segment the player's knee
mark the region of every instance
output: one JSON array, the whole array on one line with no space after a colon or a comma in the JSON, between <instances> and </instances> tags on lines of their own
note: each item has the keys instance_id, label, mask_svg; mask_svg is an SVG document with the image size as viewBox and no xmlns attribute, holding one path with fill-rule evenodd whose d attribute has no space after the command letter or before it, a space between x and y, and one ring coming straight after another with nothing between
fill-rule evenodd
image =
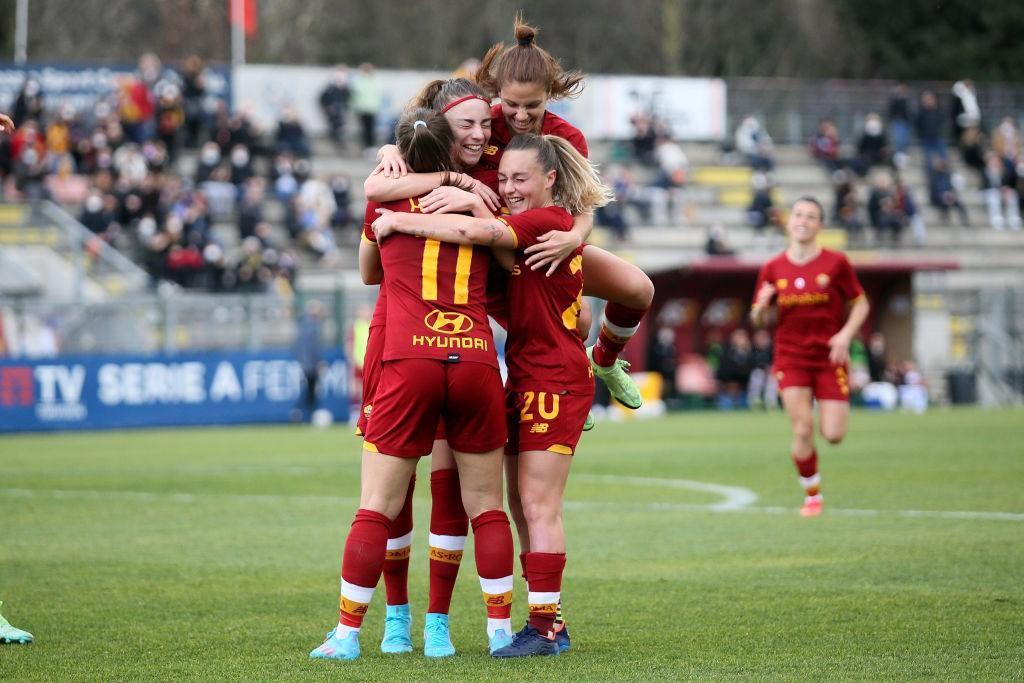
<instances>
[{"instance_id":1,"label":"player's knee","mask_svg":"<svg viewBox=\"0 0 1024 683\"><path fill-rule=\"evenodd\" d=\"M529 496L522 497L522 510L524 519L530 528L535 528L539 526L547 526L557 522L560 517L560 507L543 498L532 498Z\"/></svg>"},{"instance_id":2,"label":"player's knee","mask_svg":"<svg viewBox=\"0 0 1024 683\"><path fill-rule=\"evenodd\" d=\"M841 443L845 436L846 431L845 428L839 428L831 426L822 426L821 431L821 435L828 443L835 445Z\"/></svg>"},{"instance_id":3,"label":"player's knee","mask_svg":"<svg viewBox=\"0 0 1024 683\"><path fill-rule=\"evenodd\" d=\"M644 310L649 309L653 301L655 291L653 283L649 277L641 270L638 268L631 272L629 277L625 281L626 290L624 300L620 303L631 308L639 310Z\"/></svg>"},{"instance_id":4,"label":"player's knee","mask_svg":"<svg viewBox=\"0 0 1024 683\"><path fill-rule=\"evenodd\" d=\"M794 437L802 441L809 441L813 439L813 424L812 420L799 419L793 421L793 433Z\"/></svg>"}]
</instances>

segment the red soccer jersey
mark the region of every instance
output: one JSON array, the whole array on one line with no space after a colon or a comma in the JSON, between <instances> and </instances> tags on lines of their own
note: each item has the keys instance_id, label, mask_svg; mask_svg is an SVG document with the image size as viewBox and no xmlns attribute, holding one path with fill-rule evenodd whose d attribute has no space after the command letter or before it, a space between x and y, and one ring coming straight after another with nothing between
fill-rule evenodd
<instances>
[{"instance_id":1,"label":"red soccer jersey","mask_svg":"<svg viewBox=\"0 0 1024 683\"><path fill-rule=\"evenodd\" d=\"M491 259L490 250L483 247L453 244L397 233L388 237L379 247L387 285L386 336L383 360L418 358L485 363L497 367L496 353L485 307L487 275ZM383 203L383 208L419 214L418 198Z\"/></svg>"},{"instance_id":2,"label":"red soccer jersey","mask_svg":"<svg viewBox=\"0 0 1024 683\"><path fill-rule=\"evenodd\" d=\"M573 218L564 208L553 206L525 211L521 214L501 217L515 235L517 256L510 280L509 291L510 304L506 361L508 368L508 388L522 390L592 394L594 384L591 370L582 341L576 331L583 285L582 246L565 260L551 276L547 277L544 270L535 271L525 264L524 248L536 243L537 237L553 230L567 231L573 226Z\"/></svg>"},{"instance_id":3,"label":"red soccer jersey","mask_svg":"<svg viewBox=\"0 0 1024 683\"><path fill-rule=\"evenodd\" d=\"M369 327L383 326L386 322L387 298L385 283L382 279L380 285L378 295ZM379 215L375 210L383 205L374 201L368 201L364 218L363 235L363 239L373 243L376 247L376 238L372 229L372 223Z\"/></svg>"},{"instance_id":4,"label":"red soccer jersey","mask_svg":"<svg viewBox=\"0 0 1024 683\"><path fill-rule=\"evenodd\" d=\"M830 365L828 340L842 328L847 318L847 304L863 295L863 290L847 258L840 252L822 249L820 254L804 265L793 264L784 252L765 263L759 274L755 294L765 282L773 284L777 291L775 302L778 308L778 322L775 334L775 366L782 367L789 365L812 366Z\"/></svg>"},{"instance_id":5,"label":"red soccer jersey","mask_svg":"<svg viewBox=\"0 0 1024 683\"><path fill-rule=\"evenodd\" d=\"M483 155L477 166L481 171L481 176L473 175L493 188L497 189L497 171L503 151L513 136L506 123L500 104L492 105L492 126L490 143L484 147ZM589 150L585 137L579 129L557 115L546 111L541 128L541 135L555 135L569 141L584 157L588 157Z\"/></svg>"}]
</instances>

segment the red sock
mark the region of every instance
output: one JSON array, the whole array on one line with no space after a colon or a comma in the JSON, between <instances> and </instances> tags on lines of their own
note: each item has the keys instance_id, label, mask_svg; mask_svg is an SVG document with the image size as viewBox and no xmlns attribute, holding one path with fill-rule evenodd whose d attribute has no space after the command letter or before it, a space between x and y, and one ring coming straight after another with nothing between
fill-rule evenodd
<instances>
[{"instance_id":1,"label":"red sock","mask_svg":"<svg viewBox=\"0 0 1024 683\"><path fill-rule=\"evenodd\" d=\"M559 609L561 580L567 557L564 553L545 553L529 552L528 568L529 624L550 639L554 637L554 624Z\"/></svg>"},{"instance_id":2,"label":"red sock","mask_svg":"<svg viewBox=\"0 0 1024 683\"><path fill-rule=\"evenodd\" d=\"M387 543L387 547L383 569L383 577L388 605L408 605L408 572L412 538L413 522L412 498L415 486L415 474L410 480L406 498L402 509L391 523Z\"/></svg>"},{"instance_id":3,"label":"red sock","mask_svg":"<svg viewBox=\"0 0 1024 683\"><path fill-rule=\"evenodd\" d=\"M628 308L619 304L608 302L603 315L601 330L593 351L593 359L600 367L609 367L614 363L625 346L637 330L641 321L649 309L640 310Z\"/></svg>"},{"instance_id":4,"label":"red sock","mask_svg":"<svg viewBox=\"0 0 1024 683\"><path fill-rule=\"evenodd\" d=\"M810 455L807 459L801 460L797 459L794 453L793 457L794 463L798 471L801 485L805 489L806 495L811 496L817 495L820 491L820 476L818 472L818 463L816 451L812 451Z\"/></svg>"},{"instance_id":5,"label":"red sock","mask_svg":"<svg viewBox=\"0 0 1024 683\"><path fill-rule=\"evenodd\" d=\"M340 623L355 628L359 628L380 577L385 555L390 520L384 515L370 510L358 509L345 544L341 574Z\"/></svg>"},{"instance_id":6,"label":"red sock","mask_svg":"<svg viewBox=\"0 0 1024 683\"><path fill-rule=\"evenodd\" d=\"M528 552L520 552L519 557L521 568L521 575L524 580L528 580L527 564L527 560Z\"/></svg>"},{"instance_id":7,"label":"red sock","mask_svg":"<svg viewBox=\"0 0 1024 683\"><path fill-rule=\"evenodd\" d=\"M429 547L429 588L428 613L448 614L452 595L459 570L469 525L468 519L462 503L460 481L457 469L432 471L431 478L431 496L432 500Z\"/></svg>"},{"instance_id":8,"label":"red sock","mask_svg":"<svg viewBox=\"0 0 1024 683\"><path fill-rule=\"evenodd\" d=\"M500 620L510 619L511 615L514 560L514 551L510 525L506 513L502 510L489 510L472 519L472 523L475 539L474 545L477 570L480 580L489 619Z\"/></svg>"}]
</instances>

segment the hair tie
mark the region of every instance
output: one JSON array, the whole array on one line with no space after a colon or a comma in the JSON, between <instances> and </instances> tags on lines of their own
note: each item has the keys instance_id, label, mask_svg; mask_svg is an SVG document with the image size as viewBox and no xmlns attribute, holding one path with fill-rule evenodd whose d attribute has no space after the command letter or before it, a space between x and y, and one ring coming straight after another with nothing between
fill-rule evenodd
<instances>
[{"instance_id":1,"label":"hair tie","mask_svg":"<svg viewBox=\"0 0 1024 683\"><path fill-rule=\"evenodd\" d=\"M519 38L517 40L519 46L528 46L533 43L534 39L532 35L527 37Z\"/></svg>"},{"instance_id":2,"label":"hair tie","mask_svg":"<svg viewBox=\"0 0 1024 683\"><path fill-rule=\"evenodd\" d=\"M468 100L477 99L485 103L490 107L490 101L479 95L475 94L471 94L455 100L439 110L439 112L443 114L459 104Z\"/></svg>"},{"instance_id":3,"label":"hair tie","mask_svg":"<svg viewBox=\"0 0 1024 683\"><path fill-rule=\"evenodd\" d=\"M414 130L420 126L427 127L427 123L423 120L416 120L414 123Z\"/></svg>"}]
</instances>

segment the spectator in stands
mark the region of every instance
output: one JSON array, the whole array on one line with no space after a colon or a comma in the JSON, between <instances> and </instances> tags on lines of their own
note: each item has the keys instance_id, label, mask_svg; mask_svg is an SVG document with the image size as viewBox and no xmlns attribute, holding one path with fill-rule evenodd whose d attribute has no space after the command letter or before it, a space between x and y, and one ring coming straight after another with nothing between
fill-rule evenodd
<instances>
[{"instance_id":1,"label":"spectator in stands","mask_svg":"<svg viewBox=\"0 0 1024 683\"><path fill-rule=\"evenodd\" d=\"M774 198L775 187L771 179L766 173L753 173L751 178L752 188L752 195L751 202L747 209L747 222L754 230L756 235L760 236L764 234L765 228L770 226L774 229L781 229L783 224L780 209L775 205Z\"/></svg>"},{"instance_id":2,"label":"spectator in stands","mask_svg":"<svg viewBox=\"0 0 1024 683\"><path fill-rule=\"evenodd\" d=\"M659 329L657 333L653 338L648 353L648 366L653 372L657 372L662 378L662 386L661 399L666 402L676 398L678 394L676 386L677 356L676 337L675 332L672 328L667 326Z\"/></svg>"},{"instance_id":3,"label":"spectator in stands","mask_svg":"<svg viewBox=\"0 0 1024 683\"><path fill-rule=\"evenodd\" d=\"M153 94L141 78L133 76L122 76L119 81L118 106L118 114L126 135L131 141L140 144L151 138L153 134L153 121L156 108L156 102Z\"/></svg>"},{"instance_id":4,"label":"spectator in stands","mask_svg":"<svg viewBox=\"0 0 1024 683\"><path fill-rule=\"evenodd\" d=\"M349 80L348 67L344 65L337 65L334 70L331 81L320 94L319 99L320 106L328 125L328 132L332 141L342 149L344 145L344 129L348 113L351 94L348 82Z\"/></svg>"},{"instance_id":5,"label":"spectator in stands","mask_svg":"<svg viewBox=\"0 0 1024 683\"><path fill-rule=\"evenodd\" d=\"M33 120L40 122L45 118L43 94L39 81L34 78L30 77L25 79L12 108L11 117L16 128L22 127L26 121Z\"/></svg>"},{"instance_id":6,"label":"spectator in stands","mask_svg":"<svg viewBox=\"0 0 1024 683\"><path fill-rule=\"evenodd\" d=\"M888 115L888 125L891 138L894 164L900 169L904 166L910 142L910 122L911 118L909 90L905 82L899 82L893 89L889 99L887 111Z\"/></svg>"},{"instance_id":7,"label":"spectator in stands","mask_svg":"<svg viewBox=\"0 0 1024 683\"><path fill-rule=\"evenodd\" d=\"M323 317L323 306L319 301L312 299L306 303L304 315L298 321L296 338L293 347L293 353L302 371L304 379L304 390L296 407L292 412L292 421L297 422L310 419L318 404L317 390L319 374L324 366L321 348L321 321Z\"/></svg>"},{"instance_id":8,"label":"spectator in stands","mask_svg":"<svg viewBox=\"0 0 1024 683\"><path fill-rule=\"evenodd\" d=\"M868 204L868 212L872 226L880 239L888 237L890 243L894 245L899 243L905 220L891 174L886 171L880 171L875 174Z\"/></svg>"},{"instance_id":9,"label":"spectator in stands","mask_svg":"<svg viewBox=\"0 0 1024 683\"><path fill-rule=\"evenodd\" d=\"M256 234L256 226L264 221L263 202L265 195L265 182L263 178L257 177L247 179L238 207L238 223L239 237L243 239Z\"/></svg>"},{"instance_id":10,"label":"spectator in stands","mask_svg":"<svg viewBox=\"0 0 1024 683\"><path fill-rule=\"evenodd\" d=\"M609 228L617 242L623 242L628 238L629 228L625 213L625 208L628 201L629 185L622 168L614 165L608 167L603 179L607 186L612 188L615 194L615 201L597 209L595 216L595 223L600 226Z\"/></svg>"},{"instance_id":11,"label":"spectator in stands","mask_svg":"<svg viewBox=\"0 0 1024 683\"><path fill-rule=\"evenodd\" d=\"M723 352L715 374L719 384L717 406L722 409L748 408L747 393L750 376L754 368L754 356L749 334L744 328L737 328L730 334L729 341Z\"/></svg>"},{"instance_id":12,"label":"spectator in stands","mask_svg":"<svg viewBox=\"0 0 1024 683\"><path fill-rule=\"evenodd\" d=\"M46 144L37 121L29 118L15 133L11 141L11 157L16 190L30 201L36 201L47 197L44 182L48 169Z\"/></svg>"},{"instance_id":13,"label":"spectator in stands","mask_svg":"<svg viewBox=\"0 0 1024 683\"><path fill-rule=\"evenodd\" d=\"M894 172L893 187L899 213L903 216L904 227L909 224L914 242L919 246L925 245L926 239L926 228L922 213L913 197L912 191L902 179L902 175L898 170Z\"/></svg>"},{"instance_id":14,"label":"spectator in stands","mask_svg":"<svg viewBox=\"0 0 1024 683\"><path fill-rule=\"evenodd\" d=\"M863 129L858 142L857 155L857 173L863 177L875 166L885 166L890 165L892 161L889 143L881 116L874 112L870 112L865 118Z\"/></svg>"},{"instance_id":15,"label":"spectator in stands","mask_svg":"<svg viewBox=\"0 0 1024 683\"><path fill-rule=\"evenodd\" d=\"M990 150L986 155L984 194L988 211L990 225L993 229L1002 230L1007 226L1016 231L1021 229L1020 201L1015 181L1016 170L1009 174L1003 160L996 151Z\"/></svg>"},{"instance_id":16,"label":"spectator in stands","mask_svg":"<svg viewBox=\"0 0 1024 683\"><path fill-rule=\"evenodd\" d=\"M925 156L926 168L930 167L931 159L936 156L945 158L947 154L945 144L942 137L942 115L936 95L932 91L926 90L921 93L916 120L916 131Z\"/></svg>"},{"instance_id":17,"label":"spectator in stands","mask_svg":"<svg viewBox=\"0 0 1024 683\"><path fill-rule=\"evenodd\" d=\"M944 225L949 223L949 211L954 208L958 213L961 225L965 227L969 226L968 214L959 197L959 193L953 181L952 175L949 170L947 159L940 157L934 157L932 161L928 177L930 202L939 212Z\"/></svg>"},{"instance_id":18,"label":"spectator in stands","mask_svg":"<svg viewBox=\"0 0 1024 683\"><path fill-rule=\"evenodd\" d=\"M182 71L182 92L184 115L184 143L186 147L193 149L199 146L209 134L210 118L207 110L206 97L205 67L201 58L194 54L186 57Z\"/></svg>"},{"instance_id":19,"label":"spectator in stands","mask_svg":"<svg viewBox=\"0 0 1024 683\"><path fill-rule=\"evenodd\" d=\"M104 198L98 191L94 190L87 196L79 221L89 230L109 243L113 241L112 227L117 223L117 214L106 210Z\"/></svg>"},{"instance_id":20,"label":"spectator in stands","mask_svg":"<svg viewBox=\"0 0 1024 683\"><path fill-rule=\"evenodd\" d=\"M833 174L834 201L833 216L833 223L845 230L851 238L859 238L863 231L864 224L861 217L860 202L853 176L846 171L840 170Z\"/></svg>"},{"instance_id":21,"label":"spectator in stands","mask_svg":"<svg viewBox=\"0 0 1024 683\"><path fill-rule=\"evenodd\" d=\"M731 256L736 253L729 243L725 227L721 224L716 223L710 226L707 231L707 237L705 245L705 252L710 256Z\"/></svg>"},{"instance_id":22,"label":"spectator in stands","mask_svg":"<svg viewBox=\"0 0 1024 683\"><path fill-rule=\"evenodd\" d=\"M681 222L689 164L688 158L680 145L669 137L667 133L659 133L658 139L654 152L658 170L655 180L654 185L662 191L660 194L668 224L672 225Z\"/></svg>"},{"instance_id":23,"label":"spectator in stands","mask_svg":"<svg viewBox=\"0 0 1024 683\"><path fill-rule=\"evenodd\" d=\"M649 115L643 112L639 112L632 117L630 121L633 127L632 143L634 158L641 164L645 166L656 166L654 152L657 138L654 123Z\"/></svg>"},{"instance_id":24,"label":"spectator in stands","mask_svg":"<svg viewBox=\"0 0 1024 683\"><path fill-rule=\"evenodd\" d=\"M295 208L300 234L300 241L319 257L322 263L329 266L335 264L338 258L337 247L331 227L331 218L336 210L336 206L333 194L327 184L316 178L307 176L295 198Z\"/></svg>"},{"instance_id":25,"label":"spectator in stands","mask_svg":"<svg viewBox=\"0 0 1024 683\"><path fill-rule=\"evenodd\" d=\"M70 171L74 171L77 165L73 157L73 152L82 133L77 121L76 112L71 105L67 104L61 107L59 115L47 126L45 134L48 162L48 172L52 174L58 172L65 164L70 163Z\"/></svg>"},{"instance_id":26,"label":"spectator in stands","mask_svg":"<svg viewBox=\"0 0 1024 683\"><path fill-rule=\"evenodd\" d=\"M249 148L243 144L237 144L232 147L229 159L230 167L230 182L238 188L241 193L242 186L254 175L253 163Z\"/></svg>"},{"instance_id":27,"label":"spectator in stands","mask_svg":"<svg viewBox=\"0 0 1024 683\"><path fill-rule=\"evenodd\" d=\"M955 82L952 88L951 109L952 137L953 143L959 146L964 132L970 129L979 129L982 124L982 117L974 84L969 78Z\"/></svg>"},{"instance_id":28,"label":"spectator in stands","mask_svg":"<svg viewBox=\"0 0 1024 683\"><path fill-rule=\"evenodd\" d=\"M870 335L867 350L867 363L871 382L888 382L892 381L893 377L890 371L887 355L887 346L886 339L883 333L879 332L875 332Z\"/></svg>"},{"instance_id":29,"label":"spectator in stands","mask_svg":"<svg viewBox=\"0 0 1024 683\"><path fill-rule=\"evenodd\" d=\"M351 208L351 182L347 175L339 174L332 177L329 184L334 199L335 209L330 220L331 229L339 229L347 227L355 221Z\"/></svg>"},{"instance_id":30,"label":"spectator in stands","mask_svg":"<svg viewBox=\"0 0 1024 683\"><path fill-rule=\"evenodd\" d=\"M214 170L221 165L222 157L221 149L217 143L212 140L203 144L200 153L194 179L197 185L209 180Z\"/></svg>"},{"instance_id":31,"label":"spectator in stands","mask_svg":"<svg viewBox=\"0 0 1024 683\"><path fill-rule=\"evenodd\" d=\"M296 177L293 159L288 154L282 154L277 157L272 168L272 175L275 197L281 202L286 204L290 202L299 189L299 182Z\"/></svg>"},{"instance_id":32,"label":"spectator in stands","mask_svg":"<svg viewBox=\"0 0 1024 683\"><path fill-rule=\"evenodd\" d=\"M819 123L817 131L811 141L810 146L810 152L813 157L822 163L829 175L842 167L843 163L840 157L841 151L840 140L837 127L831 119L822 119Z\"/></svg>"},{"instance_id":33,"label":"spectator in stands","mask_svg":"<svg viewBox=\"0 0 1024 683\"><path fill-rule=\"evenodd\" d=\"M959 147L960 154L964 164L977 173L979 180L979 187L983 189L987 186L986 173L986 138L980 128L973 127L964 130L960 138Z\"/></svg>"},{"instance_id":34,"label":"spectator in stands","mask_svg":"<svg viewBox=\"0 0 1024 683\"><path fill-rule=\"evenodd\" d=\"M761 407L768 410L775 410L778 406L778 382L772 370L773 348L771 333L766 328L758 328L753 334L752 357L752 368L749 379L747 399L749 407Z\"/></svg>"},{"instance_id":35,"label":"spectator in stands","mask_svg":"<svg viewBox=\"0 0 1024 683\"><path fill-rule=\"evenodd\" d=\"M364 153L371 151L375 153L376 149L376 133L377 119L383 107L384 99L383 85L376 74L376 70L373 64L366 62L359 66L359 70L351 85L351 105L353 110L359 118L362 132L362 142Z\"/></svg>"},{"instance_id":36,"label":"spectator in stands","mask_svg":"<svg viewBox=\"0 0 1024 683\"><path fill-rule=\"evenodd\" d=\"M736 150L746 158L747 162L753 170L758 171L770 172L774 169L773 143L769 134L762 126L757 118L753 116L746 116L735 131L734 142Z\"/></svg>"},{"instance_id":37,"label":"spectator in stands","mask_svg":"<svg viewBox=\"0 0 1024 683\"><path fill-rule=\"evenodd\" d=\"M1016 185L1017 166L1021 158L1021 140L1017 125L1012 117L1007 116L1002 119L999 125L994 128L991 135L992 149L999 157L1004 166L1004 171L1009 185Z\"/></svg>"},{"instance_id":38,"label":"spectator in stands","mask_svg":"<svg viewBox=\"0 0 1024 683\"><path fill-rule=\"evenodd\" d=\"M114 169L118 177L128 183L129 186L137 186L141 184L149 171L147 161L139 146L134 143L128 143L117 148L113 155L113 161Z\"/></svg>"},{"instance_id":39,"label":"spectator in stands","mask_svg":"<svg viewBox=\"0 0 1024 683\"><path fill-rule=\"evenodd\" d=\"M163 144L169 160L173 163L177 158L181 140L181 131L185 123L185 112L180 87L175 83L165 82L160 84L157 94L156 115L156 130L158 138Z\"/></svg>"},{"instance_id":40,"label":"spectator in stands","mask_svg":"<svg viewBox=\"0 0 1024 683\"><path fill-rule=\"evenodd\" d=\"M298 158L308 158L311 153L310 144L305 130L294 107L286 106L283 110L278 125L276 137L276 152L281 153L286 153Z\"/></svg>"}]
</instances>

